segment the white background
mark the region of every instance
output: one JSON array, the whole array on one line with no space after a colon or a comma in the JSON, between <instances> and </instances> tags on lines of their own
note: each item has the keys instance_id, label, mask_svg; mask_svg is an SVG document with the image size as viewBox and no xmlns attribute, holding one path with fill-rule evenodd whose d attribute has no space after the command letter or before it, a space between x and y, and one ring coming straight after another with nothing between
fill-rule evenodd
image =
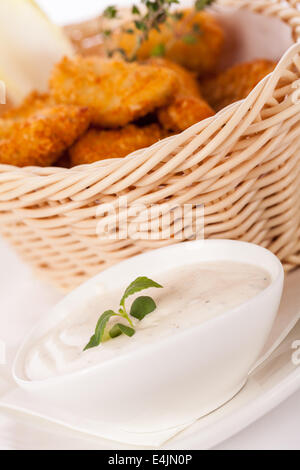
<instances>
[{"instance_id":1,"label":"white background","mask_svg":"<svg viewBox=\"0 0 300 470\"><path fill-rule=\"evenodd\" d=\"M284 403L273 411L245 430L218 447L218 449L252 449L300 449L300 391ZM31 310L35 302L34 295L29 299L16 298L12 299L12 291L8 286L14 287L17 276L19 281L32 282L32 295L35 289L40 290L41 288L36 281L30 281L27 270L11 251L0 241L0 257L1 261L0 274L1 286L6 285L5 292L2 289L0 302L1 314L5 316L4 307L9 307L13 300L13 308L22 308L23 311L24 327L26 322L26 315L32 315ZM91 17L99 12L108 4L126 5L129 2L125 0L108 1L104 0L37 0L38 2L56 22L62 24L70 22L74 22ZM47 288L43 287L42 289L45 296L47 296ZM49 296L53 295L49 288Z\"/></svg>"},{"instance_id":2,"label":"white background","mask_svg":"<svg viewBox=\"0 0 300 470\"><path fill-rule=\"evenodd\" d=\"M52 19L58 23L63 24L70 23L91 18L99 13L108 5L116 5L123 6L129 5L134 2L130 0L56 0L35 0L47 13Z\"/></svg>"}]
</instances>

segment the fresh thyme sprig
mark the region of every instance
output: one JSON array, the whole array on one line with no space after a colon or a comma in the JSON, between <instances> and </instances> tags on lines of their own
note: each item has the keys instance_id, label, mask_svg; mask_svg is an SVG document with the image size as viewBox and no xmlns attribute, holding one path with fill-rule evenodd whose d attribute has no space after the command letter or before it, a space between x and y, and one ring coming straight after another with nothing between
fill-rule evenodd
<instances>
[{"instance_id":1,"label":"fresh thyme sprig","mask_svg":"<svg viewBox=\"0 0 300 470\"><path fill-rule=\"evenodd\" d=\"M141 6L133 5L131 11L133 18L135 29L128 27L122 30L128 34L135 34L136 38L136 43L129 56L123 48L118 48L107 51L109 56L113 55L117 52L123 55L124 59L131 62L137 60L138 51L144 42L148 40L150 31L154 29L159 32L162 25L167 24L169 19L176 21L180 21L183 17L183 13L179 11L173 13L173 5L180 5L180 0L140 0ZM197 38L201 32L199 27L196 23L190 32L184 31L180 38L187 44L196 44ZM103 15L106 19L111 20L118 18L119 12L116 6L110 6L105 9ZM194 11L198 12L213 4L215 0L195 0ZM152 51L152 56L164 56L166 51L166 44L157 44ZM106 28L103 32L104 39L110 38L112 33L110 29ZM192 18L188 15L187 22Z\"/></svg>"},{"instance_id":2,"label":"fresh thyme sprig","mask_svg":"<svg viewBox=\"0 0 300 470\"><path fill-rule=\"evenodd\" d=\"M84 351L98 346L103 342L109 339L112 339L124 334L131 337L135 334L134 326L131 317L135 318L141 321L147 315L151 313L156 309L156 305L153 299L147 296L141 296L135 299L131 307L130 314L128 314L125 304L127 298L132 295L143 290L154 287L157 288L162 288L162 286L154 281L146 277L139 277L129 285L125 291L120 303L118 314L112 310L105 311L100 317L97 323L94 334L84 349ZM129 327L123 323L117 323L108 331L106 331L108 323L113 317L120 317L128 322Z\"/></svg>"}]
</instances>

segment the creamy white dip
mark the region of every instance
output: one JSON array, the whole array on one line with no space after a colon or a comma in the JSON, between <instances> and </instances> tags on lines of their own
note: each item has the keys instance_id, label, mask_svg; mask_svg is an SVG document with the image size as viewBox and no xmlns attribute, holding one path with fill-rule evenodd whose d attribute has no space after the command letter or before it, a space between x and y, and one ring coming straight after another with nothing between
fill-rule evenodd
<instances>
[{"instance_id":1,"label":"creamy white dip","mask_svg":"<svg viewBox=\"0 0 300 470\"><path fill-rule=\"evenodd\" d=\"M28 380L42 380L59 375L73 372L94 365L99 364L135 350L148 344L152 344L164 338L200 324L237 306L255 296L267 287L271 282L269 274L261 268L248 264L232 262L209 262L182 267L176 270L163 272L157 276L153 276L154 280L163 285L164 289L150 289L128 299L128 307L138 295L149 295L153 297L157 305L157 309L141 321L133 319L137 334L130 338L124 335L108 341L95 348L82 352L92 335L99 317L105 310L112 309L117 311L120 300L126 286L113 292L105 292L104 286L99 286L99 293L71 312L54 328L29 347L24 364L24 374Z\"/></svg>"}]
</instances>

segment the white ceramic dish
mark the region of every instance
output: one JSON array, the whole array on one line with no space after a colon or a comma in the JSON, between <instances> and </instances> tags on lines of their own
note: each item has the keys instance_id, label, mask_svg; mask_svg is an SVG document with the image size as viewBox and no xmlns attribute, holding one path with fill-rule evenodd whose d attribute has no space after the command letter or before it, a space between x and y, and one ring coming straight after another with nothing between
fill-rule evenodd
<instances>
[{"instance_id":1,"label":"white ceramic dish","mask_svg":"<svg viewBox=\"0 0 300 470\"><path fill-rule=\"evenodd\" d=\"M282 292L284 276L282 266L276 257L268 251L255 245L235 241L209 240L175 245L129 259L101 273L78 288L59 303L46 318L42 320L26 340L18 352L13 368L14 379L19 386L63 409L80 407L82 413L89 422L108 422L130 432L153 432L178 426L198 417L204 416L232 398L243 386L252 367L258 358L271 330L279 305ZM143 274L153 277L163 269L180 269L181 265L222 260L244 262L258 266L268 271L271 277L271 285L260 294L230 311L194 328L182 332L155 345L141 348L138 354L130 354L71 374L42 381L27 381L23 375L23 361L28 343L36 340L72 311L75 305L84 305L100 283L115 287L117 278L120 285L126 284L128 280ZM121 368L126 369L127 381L119 372ZM151 410L145 422L145 410Z\"/></svg>"},{"instance_id":2,"label":"white ceramic dish","mask_svg":"<svg viewBox=\"0 0 300 470\"><path fill-rule=\"evenodd\" d=\"M291 346L294 341L300 338L300 322L298 324L277 350L257 369L250 375L246 385L240 393L224 406L209 415L202 418L163 445L160 449L190 450L209 449L218 445L222 449L279 449L295 449L300 447L298 424L300 415L298 406L299 392L279 409L275 410L261 421L259 425L254 425L248 430L220 446L220 443L232 437L273 409L295 392L300 389L300 367L292 364L291 357ZM8 410L2 409L0 399L0 449L19 450L103 450L112 451L128 449L135 450L140 450L144 448L115 442L76 431L65 426L58 425L56 421L48 419L41 419L33 415L30 410L21 412L17 408ZM282 421L289 424L288 429L280 427ZM298 272L298 281L300 278L300 272ZM287 311L281 311L285 315Z\"/></svg>"},{"instance_id":3,"label":"white ceramic dish","mask_svg":"<svg viewBox=\"0 0 300 470\"><path fill-rule=\"evenodd\" d=\"M160 449L207 449L217 445L222 449L295 449L300 447L298 425L300 414L298 405L300 397L299 392L271 412L277 406L300 388L300 367L291 362L292 343L300 338L300 322L295 326L300 317L300 295L299 291L300 269L287 275L285 283L284 293L279 312L268 342L267 350L273 350L273 354L257 369L251 373L246 385L239 394L221 408L200 419L163 445ZM0 369L0 449L21 450L51 450L55 449L76 450L80 449L91 450L110 450L139 449L143 448L93 436L89 433L78 432L81 425L79 421L77 426L67 426L67 421L62 425L58 424L59 420L49 414L54 410L48 407L36 417L34 402L24 408L22 400L8 406L6 392L18 388L23 394L23 390L13 384L9 378L10 362ZM20 298L14 299L6 293L10 290L5 288L5 296L15 303L10 306L10 317L2 317L2 332L8 325L11 331L6 338L15 345L9 348L16 352L16 331L21 337L25 329L21 322L26 314L28 330L28 324L34 325L45 310L45 290L33 279L27 284L23 281L29 277L27 272L9 250L2 249L0 239L0 250L6 266L19 266L20 278L16 280L13 269L6 279L9 284L24 290ZM259 422L240 433L240 431L260 418ZM54 295L48 305L54 305L58 298ZM221 441L226 440L237 433L239 434L220 446ZM24 307L24 298L31 299ZM27 318L34 310L35 316ZM280 425L284 422L288 423L288 427ZM6 305L2 296L2 306ZM274 339L277 347L274 351ZM278 348L278 337L281 344Z\"/></svg>"}]
</instances>

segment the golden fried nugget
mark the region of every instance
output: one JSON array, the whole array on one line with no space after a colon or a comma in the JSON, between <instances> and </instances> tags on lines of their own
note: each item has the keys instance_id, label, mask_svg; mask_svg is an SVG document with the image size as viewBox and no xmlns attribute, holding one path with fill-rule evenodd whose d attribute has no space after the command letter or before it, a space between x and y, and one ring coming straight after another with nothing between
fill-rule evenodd
<instances>
[{"instance_id":1,"label":"golden fried nugget","mask_svg":"<svg viewBox=\"0 0 300 470\"><path fill-rule=\"evenodd\" d=\"M14 105L9 96L6 97L6 102L5 104L1 104L0 109L0 117L1 117L11 109L12 109Z\"/></svg>"},{"instance_id":2,"label":"golden fried nugget","mask_svg":"<svg viewBox=\"0 0 300 470\"><path fill-rule=\"evenodd\" d=\"M166 67L176 72L179 84L176 95L173 99L172 103L158 110L158 119L164 128L176 132L180 132L208 117L214 115L214 112L207 102L202 98L198 81L195 75L181 66L169 60L160 58L153 58L148 60L149 63L162 67Z\"/></svg>"},{"instance_id":3,"label":"golden fried nugget","mask_svg":"<svg viewBox=\"0 0 300 470\"><path fill-rule=\"evenodd\" d=\"M0 163L13 165L21 167L37 165L38 166L48 166L54 163L61 155L64 151L74 143L76 139L84 133L88 127L90 122L90 116L88 108L81 108L73 106L58 105L54 107L44 109L38 112L27 119L19 120L0 120ZM1 135L1 129L6 129L4 130Z\"/></svg>"},{"instance_id":4,"label":"golden fried nugget","mask_svg":"<svg viewBox=\"0 0 300 470\"><path fill-rule=\"evenodd\" d=\"M16 107L12 107L1 115L0 124L0 138L3 138L10 134L12 126L15 122L23 120L28 118L32 116L39 111L50 106L54 106L55 103L49 94L44 94L34 91L26 97L22 104Z\"/></svg>"},{"instance_id":5,"label":"golden fried nugget","mask_svg":"<svg viewBox=\"0 0 300 470\"><path fill-rule=\"evenodd\" d=\"M158 115L159 120L165 129L174 131L175 132L180 132L201 121L202 120L212 116L215 114L209 105L201 98L184 96L176 99L173 104L159 110Z\"/></svg>"},{"instance_id":6,"label":"golden fried nugget","mask_svg":"<svg viewBox=\"0 0 300 470\"><path fill-rule=\"evenodd\" d=\"M91 163L100 160L114 158L122 158L136 150L150 146L159 140L167 136L167 133L161 129L159 125L153 124L141 128L132 124L118 130L114 129L106 130L91 129L69 150L72 166Z\"/></svg>"},{"instance_id":7,"label":"golden fried nugget","mask_svg":"<svg viewBox=\"0 0 300 470\"><path fill-rule=\"evenodd\" d=\"M1 116L4 119L13 119L15 120L27 118L29 117L38 111L47 107L52 106L56 104L53 99L49 94L45 93L41 93L34 91L28 95L20 106L14 107L6 112Z\"/></svg>"},{"instance_id":8,"label":"golden fried nugget","mask_svg":"<svg viewBox=\"0 0 300 470\"><path fill-rule=\"evenodd\" d=\"M187 95L196 97L200 97L201 93L200 84L195 73L188 70L184 67L168 59L159 57L152 57L146 61L146 63L154 66L162 68L166 68L175 72L177 77L178 83L177 87L176 96L181 95Z\"/></svg>"},{"instance_id":9,"label":"golden fried nugget","mask_svg":"<svg viewBox=\"0 0 300 470\"><path fill-rule=\"evenodd\" d=\"M144 60L156 54L158 49L164 46L165 52L165 57L195 72L201 76L214 71L217 63L221 54L224 41L224 33L217 21L211 14L203 11L199 12L189 9L180 11L183 18L179 20L170 19L165 23L160 26L160 32L154 29L150 30L149 39L142 44L138 51L137 56L139 60ZM116 48L120 48L124 50L129 57L132 54L136 45L137 37L140 33L131 23L126 30L133 30L135 34L131 34L125 31L116 31L112 37L112 42Z\"/></svg>"},{"instance_id":10,"label":"golden fried nugget","mask_svg":"<svg viewBox=\"0 0 300 470\"><path fill-rule=\"evenodd\" d=\"M176 75L173 71L150 65L145 65L134 63L130 64L124 61L95 57L78 57L74 59L66 58L55 67L50 82L50 87L55 100L61 103L69 103L80 106L89 106L92 113L92 123L101 127L110 128L121 127L153 111L159 107L167 104L172 98L176 91L177 83Z\"/></svg>"},{"instance_id":11,"label":"golden fried nugget","mask_svg":"<svg viewBox=\"0 0 300 470\"><path fill-rule=\"evenodd\" d=\"M15 123L15 121L10 119L4 119L0 118L0 139L5 139L3 138L9 137L12 128Z\"/></svg>"},{"instance_id":12,"label":"golden fried nugget","mask_svg":"<svg viewBox=\"0 0 300 470\"><path fill-rule=\"evenodd\" d=\"M268 60L259 59L254 61L237 65L223 72L212 78L206 80L201 83L201 88L203 95L213 108L213 109L217 111L239 100L246 98L253 88L267 75L273 71L276 66L276 63Z\"/></svg>"}]
</instances>

